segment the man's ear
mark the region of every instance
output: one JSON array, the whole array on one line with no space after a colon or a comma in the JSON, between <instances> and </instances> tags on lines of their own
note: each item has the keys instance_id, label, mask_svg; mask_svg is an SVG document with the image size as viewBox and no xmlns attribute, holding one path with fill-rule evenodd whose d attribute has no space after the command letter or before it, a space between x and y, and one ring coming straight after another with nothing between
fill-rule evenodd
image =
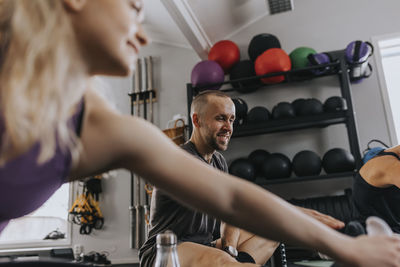
<instances>
[{"instance_id":1,"label":"man's ear","mask_svg":"<svg viewBox=\"0 0 400 267\"><path fill-rule=\"evenodd\" d=\"M69 11L76 12L81 11L86 4L87 4L87 0L63 0L65 6Z\"/></svg>"},{"instance_id":2,"label":"man's ear","mask_svg":"<svg viewBox=\"0 0 400 267\"><path fill-rule=\"evenodd\" d=\"M201 127L200 126L200 123L198 114L197 113L193 113L192 115L192 119L193 125L197 128Z\"/></svg>"}]
</instances>

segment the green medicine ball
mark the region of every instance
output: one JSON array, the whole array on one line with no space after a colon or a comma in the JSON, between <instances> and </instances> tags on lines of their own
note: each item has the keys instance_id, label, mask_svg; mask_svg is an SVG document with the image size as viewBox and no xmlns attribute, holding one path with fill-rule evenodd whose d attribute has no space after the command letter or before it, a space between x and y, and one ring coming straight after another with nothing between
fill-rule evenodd
<instances>
[{"instance_id":1,"label":"green medicine ball","mask_svg":"<svg viewBox=\"0 0 400 267\"><path fill-rule=\"evenodd\" d=\"M307 58L309 54L314 54L318 53L313 49L308 47L299 47L295 49L294 49L289 55L292 65L292 69L295 69L304 68L308 66L308 60Z\"/></svg>"}]
</instances>

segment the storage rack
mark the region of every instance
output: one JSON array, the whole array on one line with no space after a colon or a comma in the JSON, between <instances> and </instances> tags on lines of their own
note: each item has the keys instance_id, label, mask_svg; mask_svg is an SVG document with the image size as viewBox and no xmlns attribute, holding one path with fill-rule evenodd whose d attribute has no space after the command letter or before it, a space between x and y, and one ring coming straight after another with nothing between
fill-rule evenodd
<instances>
[{"instance_id":1,"label":"storage rack","mask_svg":"<svg viewBox=\"0 0 400 267\"><path fill-rule=\"evenodd\" d=\"M274 120L256 124L244 124L235 128L233 133L232 138L289 131L301 129L314 128L321 128L336 124L345 124L351 152L355 159L356 169L360 168L362 163L357 131L357 127L355 117L352 101L351 87L349 75L349 69L353 66L346 62L344 49L328 52L335 61L332 63L298 69L239 79L225 81L221 83L211 84L195 87L190 83L187 84L187 101L189 128L190 134L192 131L192 126L190 112L190 107L194 96L196 96L202 88L210 87L214 85L221 85L239 82L255 80L263 78L279 76L283 75L286 79L279 85L284 85L288 83L307 81L327 76L337 76L339 80L341 96L346 100L347 110L302 117L297 117L288 119ZM353 176L356 172L352 172L338 173L314 176L300 177L294 177L283 179L269 180L259 185L278 184L314 180L328 179ZM323 74L317 75L311 73L311 70L316 70L327 69ZM278 84L266 84L258 86L261 89L267 89L272 85L276 86ZM220 89L220 91L229 92L236 90L234 88Z\"/></svg>"}]
</instances>

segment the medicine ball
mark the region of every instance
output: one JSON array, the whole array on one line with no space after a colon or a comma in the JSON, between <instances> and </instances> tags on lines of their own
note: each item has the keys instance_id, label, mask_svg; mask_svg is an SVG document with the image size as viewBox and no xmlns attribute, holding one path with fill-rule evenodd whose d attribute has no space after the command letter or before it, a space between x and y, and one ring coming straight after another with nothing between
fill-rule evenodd
<instances>
[{"instance_id":1,"label":"medicine ball","mask_svg":"<svg viewBox=\"0 0 400 267\"><path fill-rule=\"evenodd\" d=\"M293 101L291 102L293 103L291 103L295 111L295 114L298 115L299 115L300 111L300 108L302 104L305 100L306 99L300 98L298 99L297 99Z\"/></svg>"},{"instance_id":2,"label":"medicine ball","mask_svg":"<svg viewBox=\"0 0 400 267\"><path fill-rule=\"evenodd\" d=\"M215 83L219 83L224 82L224 72L221 66L217 62L209 60L205 60L200 62L195 65L191 73L191 82L195 87ZM220 85L213 86L201 88L201 90L217 90L222 86Z\"/></svg>"},{"instance_id":3,"label":"medicine ball","mask_svg":"<svg viewBox=\"0 0 400 267\"><path fill-rule=\"evenodd\" d=\"M245 158L240 158L236 159L230 164L229 169L229 173L235 176L240 177L249 181L254 181L255 179L255 169L252 163L249 159Z\"/></svg>"},{"instance_id":4,"label":"medicine ball","mask_svg":"<svg viewBox=\"0 0 400 267\"><path fill-rule=\"evenodd\" d=\"M281 48L281 45L277 37L271 34L263 33L264 34L259 34L253 37L249 44L248 49L249 58L253 61L255 61L257 57L263 53L267 50L273 48Z\"/></svg>"},{"instance_id":5,"label":"medicine ball","mask_svg":"<svg viewBox=\"0 0 400 267\"><path fill-rule=\"evenodd\" d=\"M312 151L306 150L297 153L294 157L292 161L292 165L293 171L296 175L300 177L303 176L308 176L319 175L321 171L322 167L322 161L318 154Z\"/></svg>"},{"instance_id":6,"label":"medicine ball","mask_svg":"<svg viewBox=\"0 0 400 267\"><path fill-rule=\"evenodd\" d=\"M228 73L232 66L240 60L240 52L238 46L233 42L229 40L223 40L214 44L211 48L208 55L208 60L212 60L217 62L223 69L225 73Z\"/></svg>"},{"instance_id":7,"label":"medicine ball","mask_svg":"<svg viewBox=\"0 0 400 267\"><path fill-rule=\"evenodd\" d=\"M239 98L233 98L232 100L235 106L235 118L234 127L243 124L247 116L248 108L247 104L246 103L243 99Z\"/></svg>"},{"instance_id":8,"label":"medicine ball","mask_svg":"<svg viewBox=\"0 0 400 267\"><path fill-rule=\"evenodd\" d=\"M267 179L273 179L286 178L290 177L292 169L291 163L289 158L286 156L280 153L272 153L266 159L262 165L261 170L261 175Z\"/></svg>"},{"instance_id":9,"label":"medicine ball","mask_svg":"<svg viewBox=\"0 0 400 267\"><path fill-rule=\"evenodd\" d=\"M233 80L247 78L256 76L256 74L254 68L254 64L252 61L248 60L242 60L244 61L240 61L233 66L230 72L230 80ZM238 82L231 82L232 85L238 92L243 93L249 93L254 91L258 88L257 87L261 85L261 83L259 79L252 79L254 80L249 80Z\"/></svg>"},{"instance_id":10,"label":"medicine ball","mask_svg":"<svg viewBox=\"0 0 400 267\"><path fill-rule=\"evenodd\" d=\"M343 98L339 96L334 96L330 97L325 101L323 106L324 112L334 112L344 110L348 109L347 108L346 100Z\"/></svg>"},{"instance_id":11,"label":"medicine ball","mask_svg":"<svg viewBox=\"0 0 400 267\"><path fill-rule=\"evenodd\" d=\"M354 237L356 237L360 235L365 235L366 233L367 235L366 230L363 226L359 221L349 221L345 226L344 231L343 229L344 234Z\"/></svg>"},{"instance_id":12,"label":"medicine ball","mask_svg":"<svg viewBox=\"0 0 400 267\"><path fill-rule=\"evenodd\" d=\"M315 66L327 64L331 63L332 61L330 54L326 53L317 53L315 54L309 54L307 57L308 61L307 66ZM318 68L310 70L313 73L317 75L323 74L329 71L330 67L320 67L322 68Z\"/></svg>"},{"instance_id":13,"label":"medicine ball","mask_svg":"<svg viewBox=\"0 0 400 267\"><path fill-rule=\"evenodd\" d=\"M295 117L295 112L294 108L291 103L285 102L280 102L273 108L272 113L272 118L275 119L280 119L291 118Z\"/></svg>"},{"instance_id":14,"label":"medicine ball","mask_svg":"<svg viewBox=\"0 0 400 267\"><path fill-rule=\"evenodd\" d=\"M279 48L271 48L263 53L256 59L254 67L255 67L255 71L257 75L264 75L270 73L290 71L291 67L291 62L289 57L285 51ZM261 79L262 82L267 84L270 83L278 83L284 81L285 77L282 75L280 76L270 77Z\"/></svg>"},{"instance_id":15,"label":"medicine ball","mask_svg":"<svg viewBox=\"0 0 400 267\"><path fill-rule=\"evenodd\" d=\"M292 65L292 67L293 69L297 69L304 68L308 66L308 57L310 54L314 54L318 53L313 49L308 47L299 47L295 49L289 54L289 55Z\"/></svg>"},{"instance_id":16,"label":"medicine ball","mask_svg":"<svg viewBox=\"0 0 400 267\"><path fill-rule=\"evenodd\" d=\"M296 113L296 115L301 116L306 116L315 115L323 113L323 105L320 100L313 98L309 98L311 99L305 99L305 101L301 101L299 104L299 107Z\"/></svg>"},{"instance_id":17,"label":"medicine ball","mask_svg":"<svg viewBox=\"0 0 400 267\"><path fill-rule=\"evenodd\" d=\"M257 149L250 153L248 157L255 167L257 173L259 173L263 164L263 163L270 154L269 152L263 149Z\"/></svg>"},{"instance_id":18,"label":"medicine ball","mask_svg":"<svg viewBox=\"0 0 400 267\"><path fill-rule=\"evenodd\" d=\"M341 148L333 148L325 153L322 160L323 167L326 173L334 173L345 172L354 171L355 167L355 160L353 155L349 152Z\"/></svg>"},{"instance_id":19,"label":"medicine ball","mask_svg":"<svg viewBox=\"0 0 400 267\"><path fill-rule=\"evenodd\" d=\"M247 122L250 123L256 123L265 122L269 120L271 116L269 110L266 108L261 106L257 106L255 107L254 107L248 112L247 117Z\"/></svg>"},{"instance_id":20,"label":"medicine ball","mask_svg":"<svg viewBox=\"0 0 400 267\"><path fill-rule=\"evenodd\" d=\"M248 108L247 104L243 99L239 98L232 98L233 103L234 101L235 109L235 116L238 118L242 119L246 117L247 116Z\"/></svg>"}]
</instances>

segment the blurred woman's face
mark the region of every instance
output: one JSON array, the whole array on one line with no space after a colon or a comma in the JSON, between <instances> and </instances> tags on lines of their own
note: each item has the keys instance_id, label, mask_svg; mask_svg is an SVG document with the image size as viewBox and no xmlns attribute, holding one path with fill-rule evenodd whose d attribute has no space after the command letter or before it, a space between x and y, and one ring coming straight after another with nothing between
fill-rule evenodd
<instances>
[{"instance_id":1,"label":"blurred woman's face","mask_svg":"<svg viewBox=\"0 0 400 267\"><path fill-rule=\"evenodd\" d=\"M128 75L134 70L135 62L139 52L140 47L147 43L147 38L142 29L141 25L143 14L143 4L142 0L64 0L66 8L71 16L72 22L77 38L78 43L83 59L86 64L91 75L98 75L96 74L124 76Z\"/></svg>"}]
</instances>

